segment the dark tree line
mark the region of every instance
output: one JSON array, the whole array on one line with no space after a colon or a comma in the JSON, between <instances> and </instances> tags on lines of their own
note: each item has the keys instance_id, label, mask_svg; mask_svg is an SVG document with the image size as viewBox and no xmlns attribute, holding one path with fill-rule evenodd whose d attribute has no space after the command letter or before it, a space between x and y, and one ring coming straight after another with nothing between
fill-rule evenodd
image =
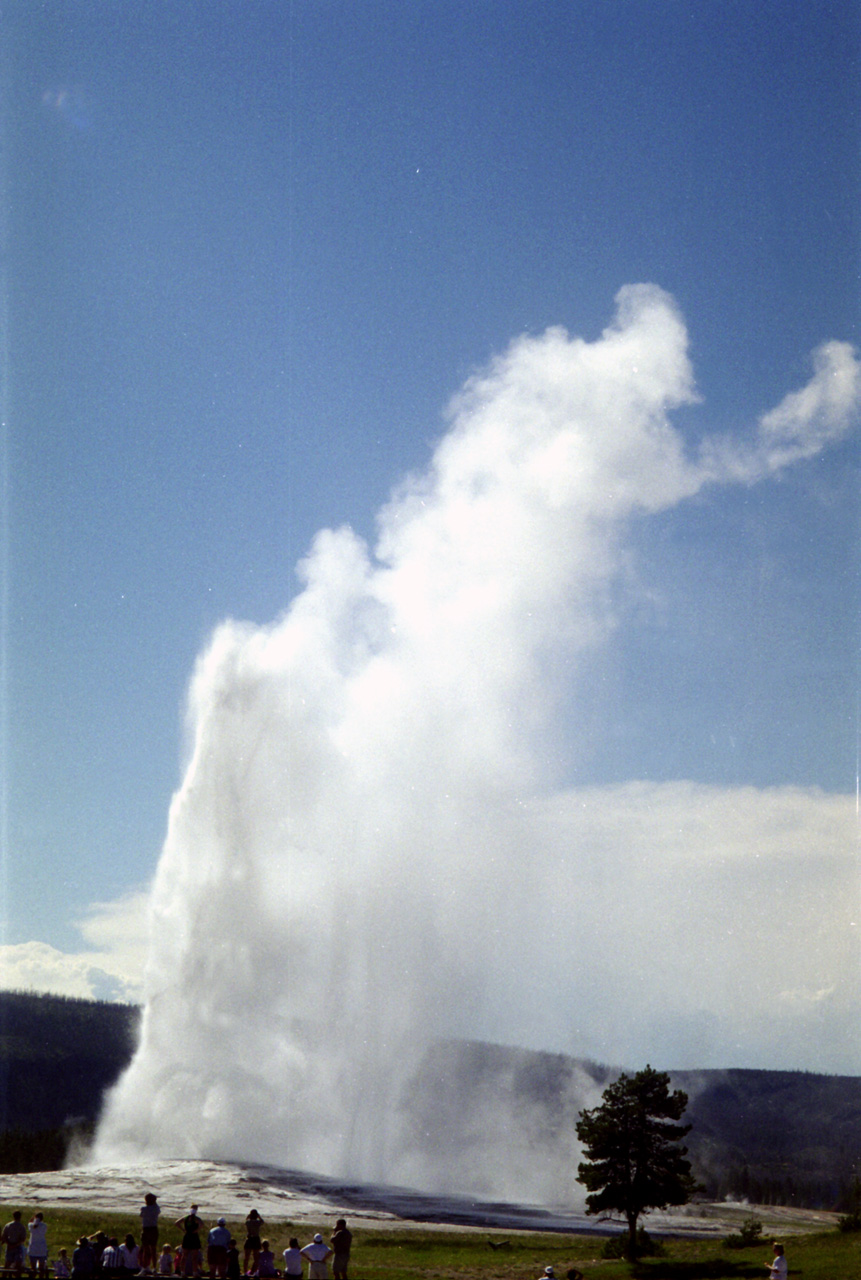
<instances>
[{"instance_id":1,"label":"dark tree line","mask_svg":"<svg viewBox=\"0 0 861 1280\"><path fill-rule=\"evenodd\" d=\"M27 1173L62 1169L73 1146L92 1137L93 1123L82 1123L35 1131L16 1129L0 1130L0 1173Z\"/></svg>"}]
</instances>

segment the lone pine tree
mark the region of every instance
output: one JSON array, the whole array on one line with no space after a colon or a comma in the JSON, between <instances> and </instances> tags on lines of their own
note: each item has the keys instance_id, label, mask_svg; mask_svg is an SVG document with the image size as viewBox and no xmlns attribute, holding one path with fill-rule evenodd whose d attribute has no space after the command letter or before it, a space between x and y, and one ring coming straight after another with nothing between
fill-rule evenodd
<instances>
[{"instance_id":1,"label":"lone pine tree","mask_svg":"<svg viewBox=\"0 0 861 1280\"><path fill-rule=\"evenodd\" d=\"M582 1112L575 1129L587 1159L578 1165L578 1180L587 1188L587 1213L596 1214L615 1211L625 1214L629 1233L627 1251L632 1258L636 1252L637 1222L645 1210L685 1204L696 1187L685 1147L679 1144L692 1126L669 1123L681 1119L689 1100L683 1090L669 1091L669 1075L648 1067L632 1076L623 1074L604 1091L601 1106Z\"/></svg>"}]
</instances>

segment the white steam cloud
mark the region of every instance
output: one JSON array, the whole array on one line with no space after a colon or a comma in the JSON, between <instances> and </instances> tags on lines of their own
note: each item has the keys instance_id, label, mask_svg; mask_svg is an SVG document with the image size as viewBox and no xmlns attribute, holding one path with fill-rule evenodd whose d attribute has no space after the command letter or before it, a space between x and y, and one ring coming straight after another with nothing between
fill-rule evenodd
<instances>
[{"instance_id":1,"label":"white steam cloud","mask_svg":"<svg viewBox=\"0 0 861 1280\"><path fill-rule=\"evenodd\" d=\"M175 797L151 898L151 944L141 1045L102 1118L96 1160L159 1155L259 1159L341 1176L529 1195L535 1186L511 1186L504 1159L484 1159L482 1178L441 1151L417 1160L408 1081L432 1040L458 1036L557 1048L635 1064L657 1029L686 1055L694 1044L732 1060L765 1040L762 1065L774 1065L770 1037L814 1024L835 1044L849 1038L857 1010L845 983L855 943L846 892L854 817L849 799L798 790L725 792L684 783L555 793L542 746L560 684L576 679L578 659L609 635L627 517L672 507L710 482L753 482L815 452L850 428L859 407L859 366L847 345L829 342L816 353L814 379L761 419L755 442L710 441L693 457L667 413L696 399L683 321L671 297L652 285L623 288L615 322L592 344L555 329L517 341L461 391L427 473L407 479L381 514L375 554L348 529L321 531L301 569L304 588L281 619L266 629L225 622L198 663L188 700L193 749L184 782ZM759 913L740 906L751 883L778 903L793 932L775 941ZM647 905L657 894L669 925L657 946ZM689 974L669 1015L654 993L677 988L680 968ZM824 930L809 894L837 905ZM739 1010L739 983L750 989Z\"/></svg>"}]
</instances>

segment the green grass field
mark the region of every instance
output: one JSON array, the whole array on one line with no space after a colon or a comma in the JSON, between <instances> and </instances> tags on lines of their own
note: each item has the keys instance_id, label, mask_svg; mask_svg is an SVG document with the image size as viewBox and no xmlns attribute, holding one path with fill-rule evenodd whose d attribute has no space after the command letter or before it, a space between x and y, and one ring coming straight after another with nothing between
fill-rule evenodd
<instances>
[{"instance_id":1,"label":"green grass field","mask_svg":"<svg viewBox=\"0 0 861 1280\"><path fill-rule=\"evenodd\" d=\"M770 1240L749 1249L729 1250L713 1240L667 1240L663 1257L646 1259L637 1264L601 1259L602 1237L548 1233L491 1232L476 1230L354 1228L351 1280L493 1280L538 1280L547 1264L552 1264L561 1280L573 1265L591 1280L767 1280L766 1264L771 1258ZM790 1277L800 1280L861 1280L861 1234L847 1235L832 1230L791 1235L785 1238ZM78 1236L103 1228L110 1235L140 1234L138 1215L46 1209L51 1260L64 1245L70 1253ZM267 1222L267 1235L278 1262L291 1234L306 1244L317 1228L326 1233L332 1225L328 1219L315 1226ZM228 1220L241 1246L244 1232L242 1222ZM177 1244L180 1232L165 1228L162 1240ZM3 1223L9 1220L13 1208L26 1206L0 1206ZM508 1245L493 1249L490 1242L508 1241Z\"/></svg>"}]
</instances>

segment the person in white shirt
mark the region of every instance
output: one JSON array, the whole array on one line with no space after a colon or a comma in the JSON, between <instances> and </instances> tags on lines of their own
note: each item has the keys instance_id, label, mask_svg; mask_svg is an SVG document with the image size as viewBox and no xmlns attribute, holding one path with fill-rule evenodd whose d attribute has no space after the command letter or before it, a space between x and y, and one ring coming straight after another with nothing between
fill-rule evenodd
<instances>
[{"instance_id":1,"label":"person in white shirt","mask_svg":"<svg viewBox=\"0 0 861 1280\"><path fill-rule=\"evenodd\" d=\"M140 1267L140 1259L139 1250L133 1235L129 1233L126 1236L124 1242L119 1248L122 1269L127 1272L132 1273L137 1273Z\"/></svg>"},{"instance_id":2,"label":"person in white shirt","mask_svg":"<svg viewBox=\"0 0 861 1280\"><path fill-rule=\"evenodd\" d=\"M45 1276L47 1272L47 1258L48 1254L47 1233L47 1228L41 1212L37 1212L34 1217L28 1224L29 1238L28 1251L30 1266L38 1275Z\"/></svg>"},{"instance_id":3,"label":"person in white shirt","mask_svg":"<svg viewBox=\"0 0 861 1280\"><path fill-rule=\"evenodd\" d=\"M284 1271L285 1277L302 1277L302 1255L297 1238L293 1237L289 1241L289 1247L284 1250L283 1254L285 1266Z\"/></svg>"},{"instance_id":4,"label":"person in white shirt","mask_svg":"<svg viewBox=\"0 0 861 1280\"><path fill-rule=\"evenodd\" d=\"M783 1245L776 1242L773 1245L774 1257L771 1263L766 1265L769 1270L770 1280L787 1280L788 1270L788 1266Z\"/></svg>"},{"instance_id":5,"label":"person in white shirt","mask_svg":"<svg viewBox=\"0 0 861 1280\"><path fill-rule=\"evenodd\" d=\"M333 1250L323 1242L322 1234L316 1233L313 1241L301 1249L301 1254L309 1261L309 1280L328 1280L328 1269L326 1264L327 1260L332 1254Z\"/></svg>"}]
</instances>

